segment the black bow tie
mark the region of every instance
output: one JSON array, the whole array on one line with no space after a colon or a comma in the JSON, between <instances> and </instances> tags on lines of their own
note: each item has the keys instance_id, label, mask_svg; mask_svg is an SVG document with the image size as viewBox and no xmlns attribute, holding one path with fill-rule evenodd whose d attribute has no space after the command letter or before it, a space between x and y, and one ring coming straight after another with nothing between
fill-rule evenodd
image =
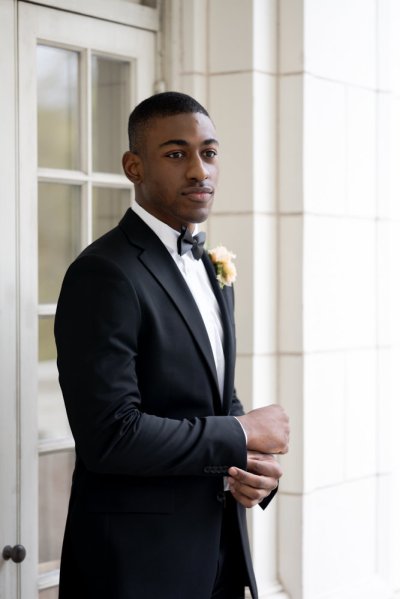
<instances>
[{"instance_id":1,"label":"black bow tie","mask_svg":"<svg viewBox=\"0 0 400 599\"><path fill-rule=\"evenodd\" d=\"M193 236L187 227L182 227L181 232L177 240L178 253L182 255L191 250L194 258L199 261L203 253L205 240L206 236L204 232L199 232L197 235Z\"/></svg>"}]
</instances>

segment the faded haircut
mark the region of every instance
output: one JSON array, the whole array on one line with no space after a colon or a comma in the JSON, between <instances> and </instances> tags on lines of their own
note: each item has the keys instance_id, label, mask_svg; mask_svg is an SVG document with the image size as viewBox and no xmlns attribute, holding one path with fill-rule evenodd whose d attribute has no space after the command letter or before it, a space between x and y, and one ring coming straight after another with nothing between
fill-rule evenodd
<instances>
[{"instance_id":1,"label":"faded haircut","mask_svg":"<svg viewBox=\"0 0 400 599\"><path fill-rule=\"evenodd\" d=\"M200 113L205 115L210 118L208 112L202 105L189 95L178 92L170 91L156 94L146 99L137 105L130 115L128 125L129 148L131 152L138 153L139 147L143 140L143 133L146 126L151 119L159 117L166 117L184 113Z\"/></svg>"}]
</instances>

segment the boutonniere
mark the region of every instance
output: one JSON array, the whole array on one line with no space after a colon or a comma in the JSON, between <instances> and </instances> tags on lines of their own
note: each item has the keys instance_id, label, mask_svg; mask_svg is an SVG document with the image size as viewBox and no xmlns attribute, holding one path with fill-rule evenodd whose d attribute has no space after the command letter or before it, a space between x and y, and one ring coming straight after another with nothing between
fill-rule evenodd
<instances>
[{"instance_id":1,"label":"boutonniere","mask_svg":"<svg viewBox=\"0 0 400 599\"><path fill-rule=\"evenodd\" d=\"M235 282L237 274L236 268L232 260L236 258L236 255L231 252L224 246L218 246L208 251L208 254L214 266L217 279L222 290L223 286L231 286L233 282Z\"/></svg>"}]
</instances>

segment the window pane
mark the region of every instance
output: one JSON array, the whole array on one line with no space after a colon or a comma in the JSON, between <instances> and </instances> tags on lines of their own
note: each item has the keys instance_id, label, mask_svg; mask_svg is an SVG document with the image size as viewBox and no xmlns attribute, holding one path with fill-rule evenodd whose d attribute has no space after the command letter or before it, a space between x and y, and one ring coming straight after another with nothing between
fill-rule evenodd
<instances>
[{"instance_id":1,"label":"window pane","mask_svg":"<svg viewBox=\"0 0 400 599\"><path fill-rule=\"evenodd\" d=\"M122 173L121 159L123 152L128 149L127 130L127 123L129 112L129 63L95 55L92 59L92 138L93 170L99 172Z\"/></svg>"},{"instance_id":2,"label":"window pane","mask_svg":"<svg viewBox=\"0 0 400 599\"><path fill-rule=\"evenodd\" d=\"M75 455L73 451L59 453L39 455L39 549L40 573L50 571L59 567L64 530L71 485L71 481L75 460Z\"/></svg>"},{"instance_id":3,"label":"window pane","mask_svg":"<svg viewBox=\"0 0 400 599\"><path fill-rule=\"evenodd\" d=\"M38 45L37 50L38 118L38 162L40 167L70 169L79 169L79 56L78 52L42 45Z\"/></svg>"},{"instance_id":4,"label":"window pane","mask_svg":"<svg viewBox=\"0 0 400 599\"><path fill-rule=\"evenodd\" d=\"M80 187L71 185L50 183L39 183L38 211L39 233L39 303L53 303L57 301L63 277L68 266L77 255L81 248Z\"/></svg>"},{"instance_id":5,"label":"window pane","mask_svg":"<svg viewBox=\"0 0 400 599\"><path fill-rule=\"evenodd\" d=\"M67 418L62 395L58 380L58 374L56 362L56 348L54 338L54 317L45 317L39 319L39 353L38 376L38 421L39 439L64 438L71 434Z\"/></svg>"},{"instance_id":6,"label":"window pane","mask_svg":"<svg viewBox=\"0 0 400 599\"><path fill-rule=\"evenodd\" d=\"M130 190L126 189L93 188L93 239L97 238L117 225L125 212L130 205Z\"/></svg>"}]
</instances>

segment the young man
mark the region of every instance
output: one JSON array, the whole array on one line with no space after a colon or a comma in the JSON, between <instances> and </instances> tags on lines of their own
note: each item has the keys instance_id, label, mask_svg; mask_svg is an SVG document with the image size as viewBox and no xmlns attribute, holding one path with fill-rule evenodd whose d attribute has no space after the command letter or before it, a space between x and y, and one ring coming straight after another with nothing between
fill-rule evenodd
<instances>
[{"instance_id":1,"label":"young man","mask_svg":"<svg viewBox=\"0 0 400 599\"><path fill-rule=\"evenodd\" d=\"M60 590L61 599L238 599L244 597L244 586L249 586L254 599L257 595L248 542L244 507L266 506L273 495L282 472L273 454L288 451L288 416L276 405L245 414L234 389L235 346L232 287L219 288L214 267L202 247L203 238L191 238L197 224L208 219L218 179L218 143L213 123L205 109L188 95L171 92L152 96L137 106L129 120L130 151L123 156L124 171L135 187L135 206L129 209L117 227L88 247L69 268L60 294L55 325L60 381L76 446L76 463L62 555Z\"/></svg>"}]
</instances>

